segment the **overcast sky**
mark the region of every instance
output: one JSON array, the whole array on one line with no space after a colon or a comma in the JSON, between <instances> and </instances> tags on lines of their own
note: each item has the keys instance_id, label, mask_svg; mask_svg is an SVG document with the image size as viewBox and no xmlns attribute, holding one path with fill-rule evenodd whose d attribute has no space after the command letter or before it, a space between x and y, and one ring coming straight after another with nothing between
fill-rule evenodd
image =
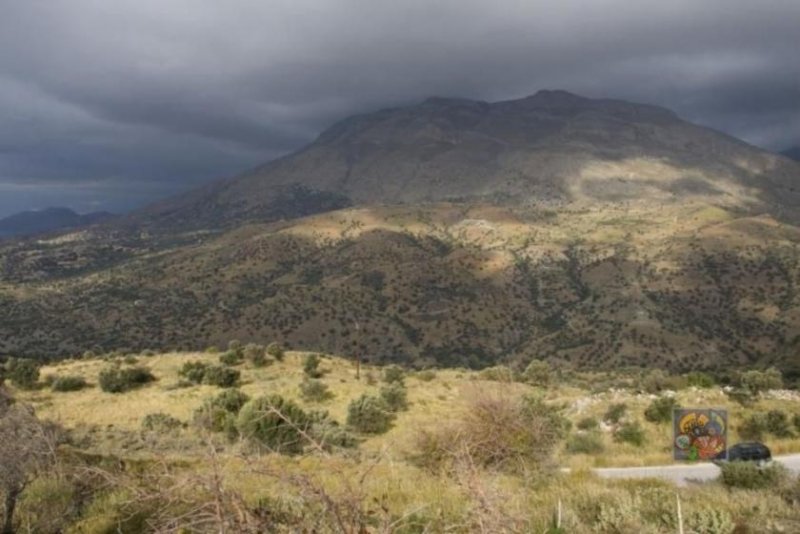
<instances>
[{"instance_id":1,"label":"overcast sky","mask_svg":"<svg viewBox=\"0 0 800 534\"><path fill-rule=\"evenodd\" d=\"M121 211L215 178L231 175L302 146L333 121L357 112L418 101L432 95L498 100L525 96L541 89L564 89L587 96L620 98L669 106L688 119L711 126L772 150L800 144L800 0L451 0L0 0L0 216L23 209L65 204L80 211L99 209Z\"/></svg>"}]
</instances>

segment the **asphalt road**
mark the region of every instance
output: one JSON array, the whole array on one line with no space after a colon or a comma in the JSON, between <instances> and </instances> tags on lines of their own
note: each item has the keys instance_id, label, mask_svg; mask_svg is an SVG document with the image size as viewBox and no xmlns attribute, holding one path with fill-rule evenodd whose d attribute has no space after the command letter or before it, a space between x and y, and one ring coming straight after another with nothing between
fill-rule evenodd
<instances>
[{"instance_id":1,"label":"asphalt road","mask_svg":"<svg viewBox=\"0 0 800 534\"><path fill-rule=\"evenodd\" d=\"M696 463L692 464L680 464L660 466L613 468L596 468L591 471L603 478L615 479L662 478L670 480L680 486L684 486L693 482L701 482L715 479L719 474L719 468L712 463ZM791 454L793 455L775 456L773 460L782 464L795 474L800 474L800 454Z\"/></svg>"}]
</instances>

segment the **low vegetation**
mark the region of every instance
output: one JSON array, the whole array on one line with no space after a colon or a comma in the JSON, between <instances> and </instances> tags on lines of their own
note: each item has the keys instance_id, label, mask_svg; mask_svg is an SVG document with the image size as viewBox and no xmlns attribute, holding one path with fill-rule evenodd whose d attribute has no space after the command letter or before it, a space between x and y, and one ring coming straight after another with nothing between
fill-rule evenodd
<instances>
[{"instance_id":1,"label":"low vegetation","mask_svg":"<svg viewBox=\"0 0 800 534\"><path fill-rule=\"evenodd\" d=\"M792 532L800 493L796 476L773 467L726 466L718 482L678 488L660 480L620 481L598 479L585 471L592 466L669 464L671 432L663 420L674 405L727 407L732 441L743 439L741 427L757 426L775 454L800 450L795 392L761 390L747 407L729 399L719 386L685 386L648 394L638 371L610 375L560 369L548 363L550 382L526 376L524 363L515 368L511 382L460 368L410 372L400 367L383 368L362 364L358 379L354 361L321 355L315 369L325 371L323 378L310 378L306 369L309 354L290 352L264 366L253 365L247 356L235 367L219 364L219 352L137 356L137 364L125 364L123 356L82 359L42 367L42 385L27 390L7 381L17 407L35 407L36 421L63 423L69 443L27 466L24 489L17 494L12 523L20 532L124 532L175 531L180 525L201 532L383 531L414 532L435 531L559 532L556 519L561 508L560 532L677 532L676 495L681 499L684 531L699 532L761 532L766 517L776 529ZM156 378L112 395L90 386L111 370L118 376L138 367ZM239 372L236 386L221 389L205 380L209 368ZM80 377L88 386L67 395L52 387L60 377ZM559 472L559 467L572 467L572 474Z\"/></svg>"}]
</instances>

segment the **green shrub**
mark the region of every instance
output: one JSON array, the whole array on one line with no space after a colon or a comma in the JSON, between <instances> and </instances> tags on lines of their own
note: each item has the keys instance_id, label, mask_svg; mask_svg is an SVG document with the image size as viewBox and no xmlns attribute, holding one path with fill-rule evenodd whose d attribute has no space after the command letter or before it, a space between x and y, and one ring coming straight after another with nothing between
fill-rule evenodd
<instances>
[{"instance_id":1,"label":"green shrub","mask_svg":"<svg viewBox=\"0 0 800 534\"><path fill-rule=\"evenodd\" d=\"M794 414L792 418L792 422L796 432L800 433L800 414Z\"/></svg>"},{"instance_id":2,"label":"green shrub","mask_svg":"<svg viewBox=\"0 0 800 534\"><path fill-rule=\"evenodd\" d=\"M179 375L185 378L189 381L196 384L202 384L206 371L209 366L206 363L198 361L189 361L184 363L179 371Z\"/></svg>"},{"instance_id":3,"label":"green shrub","mask_svg":"<svg viewBox=\"0 0 800 534\"><path fill-rule=\"evenodd\" d=\"M771 389L781 389L783 386L783 380L781 372L775 368L771 368L765 371L752 370L743 372L739 378L739 385L744 388L750 391L755 395Z\"/></svg>"},{"instance_id":4,"label":"green shrub","mask_svg":"<svg viewBox=\"0 0 800 534\"><path fill-rule=\"evenodd\" d=\"M381 387L379 394L389 410L393 412L405 411L408 407L407 390L400 382L393 382Z\"/></svg>"},{"instance_id":5,"label":"green shrub","mask_svg":"<svg viewBox=\"0 0 800 534\"><path fill-rule=\"evenodd\" d=\"M31 389L35 388L39 380L40 364L34 360L22 358L10 358L5 365L5 377L9 380L17 387L21 389Z\"/></svg>"},{"instance_id":6,"label":"green shrub","mask_svg":"<svg viewBox=\"0 0 800 534\"><path fill-rule=\"evenodd\" d=\"M652 369L641 380L641 389L649 393L657 393L672 388L672 381L670 375L661 369Z\"/></svg>"},{"instance_id":7,"label":"green shrub","mask_svg":"<svg viewBox=\"0 0 800 534\"><path fill-rule=\"evenodd\" d=\"M303 370L306 376L310 378L320 378L323 374L319 367L321 360L320 356L317 354L310 354L305 357L303 366Z\"/></svg>"},{"instance_id":8,"label":"green shrub","mask_svg":"<svg viewBox=\"0 0 800 534\"><path fill-rule=\"evenodd\" d=\"M383 374L383 381L390 384L393 383L398 383L403 384L405 377L405 372L403 368L399 366L395 365L390 365L384 369Z\"/></svg>"},{"instance_id":9,"label":"green shrub","mask_svg":"<svg viewBox=\"0 0 800 534\"><path fill-rule=\"evenodd\" d=\"M589 432L582 432L574 434L567 440L566 447L567 452L574 454L597 454L603 452L605 448L602 436L599 432L595 431Z\"/></svg>"},{"instance_id":10,"label":"green shrub","mask_svg":"<svg viewBox=\"0 0 800 534\"><path fill-rule=\"evenodd\" d=\"M428 382L433 381L436 377L436 372L430 369L421 370L416 372L414 376L419 380L424 382Z\"/></svg>"},{"instance_id":11,"label":"green shrub","mask_svg":"<svg viewBox=\"0 0 800 534\"><path fill-rule=\"evenodd\" d=\"M594 417L589 416L581 419L576 425L577 428L581 430L594 430L599 428L599 421Z\"/></svg>"},{"instance_id":12,"label":"green shrub","mask_svg":"<svg viewBox=\"0 0 800 534\"><path fill-rule=\"evenodd\" d=\"M522 375L524 381L529 384L541 387L546 387L551 383L553 373L550 364L544 361L533 359L527 366L523 372Z\"/></svg>"},{"instance_id":13,"label":"green shrub","mask_svg":"<svg viewBox=\"0 0 800 534\"><path fill-rule=\"evenodd\" d=\"M776 437L781 438L785 438L793 436L790 421L788 415L784 412L780 410L770 410L766 415L766 427L767 431Z\"/></svg>"},{"instance_id":14,"label":"green shrub","mask_svg":"<svg viewBox=\"0 0 800 534\"><path fill-rule=\"evenodd\" d=\"M482 380L502 382L514 382L514 372L509 367L502 365L495 366L486 368L480 371L479 376Z\"/></svg>"},{"instance_id":15,"label":"green shrub","mask_svg":"<svg viewBox=\"0 0 800 534\"><path fill-rule=\"evenodd\" d=\"M238 384L241 374L239 370L224 366L208 366L205 370L202 383L206 385L211 385L226 388L234 387Z\"/></svg>"},{"instance_id":16,"label":"green shrub","mask_svg":"<svg viewBox=\"0 0 800 534\"><path fill-rule=\"evenodd\" d=\"M118 366L113 366L107 368L100 372L98 381L102 391L112 393L122 393L136 388L155 380L154 376L148 369L141 367L136 367L122 368Z\"/></svg>"},{"instance_id":17,"label":"green shrub","mask_svg":"<svg viewBox=\"0 0 800 534\"><path fill-rule=\"evenodd\" d=\"M241 409L250 399L248 395L237 389L231 388L225 390L220 393L210 401L211 405L218 407L230 413L237 414Z\"/></svg>"},{"instance_id":18,"label":"green shrub","mask_svg":"<svg viewBox=\"0 0 800 534\"><path fill-rule=\"evenodd\" d=\"M308 401L315 402L322 402L330 399L334 397L333 393L329 389L325 383L316 379L305 378L300 385L300 389L302 398Z\"/></svg>"},{"instance_id":19,"label":"green shrub","mask_svg":"<svg viewBox=\"0 0 800 534\"><path fill-rule=\"evenodd\" d=\"M686 381L688 386L706 389L716 386L716 380L710 375L706 373L698 371L687 373L686 377Z\"/></svg>"},{"instance_id":20,"label":"green shrub","mask_svg":"<svg viewBox=\"0 0 800 534\"><path fill-rule=\"evenodd\" d=\"M279 344L275 342L268 344L266 351L269 356L273 357L277 361L283 361L285 354L283 347Z\"/></svg>"},{"instance_id":21,"label":"green shrub","mask_svg":"<svg viewBox=\"0 0 800 534\"><path fill-rule=\"evenodd\" d=\"M228 351L240 354L243 350L243 346L241 342L235 339L228 342Z\"/></svg>"},{"instance_id":22,"label":"green shrub","mask_svg":"<svg viewBox=\"0 0 800 534\"><path fill-rule=\"evenodd\" d=\"M219 360L221 364L228 366L234 366L238 365L242 363L244 357L242 352L232 351L227 351L219 356Z\"/></svg>"},{"instance_id":23,"label":"green shrub","mask_svg":"<svg viewBox=\"0 0 800 534\"><path fill-rule=\"evenodd\" d=\"M616 442L628 443L637 446L643 446L645 439L645 434L643 429L639 423L634 421L635 422L628 422L624 423L614 432L613 437Z\"/></svg>"},{"instance_id":24,"label":"green shrub","mask_svg":"<svg viewBox=\"0 0 800 534\"><path fill-rule=\"evenodd\" d=\"M296 404L277 395L273 395L252 400L243 406L236 421L236 427L241 436L271 451L289 454L296 454L302 451L307 442L304 435L310 428L312 422L309 416Z\"/></svg>"},{"instance_id":25,"label":"green shrub","mask_svg":"<svg viewBox=\"0 0 800 534\"><path fill-rule=\"evenodd\" d=\"M61 376L54 378L51 384L51 390L59 392L69 392L78 391L86 387L87 383L84 377L77 375L69 375L65 376Z\"/></svg>"},{"instance_id":26,"label":"green shrub","mask_svg":"<svg viewBox=\"0 0 800 534\"><path fill-rule=\"evenodd\" d=\"M358 432L370 434L378 434L386 432L390 427L394 416L382 398L365 394L351 402L348 408L347 424Z\"/></svg>"},{"instance_id":27,"label":"green shrub","mask_svg":"<svg viewBox=\"0 0 800 534\"><path fill-rule=\"evenodd\" d=\"M784 466L776 462L771 463L765 466L760 466L753 462L736 461L723 463L719 466L721 471L720 480L725 486L733 488L754 489L771 489L776 488L783 484L787 477L787 472Z\"/></svg>"},{"instance_id":28,"label":"green shrub","mask_svg":"<svg viewBox=\"0 0 800 534\"><path fill-rule=\"evenodd\" d=\"M646 420L653 423L666 423L672 421L673 415L673 410L678 407L677 400L673 397L664 396L654 399L646 409L645 408L644 415Z\"/></svg>"},{"instance_id":29,"label":"green shrub","mask_svg":"<svg viewBox=\"0 0 800 534\"><path fill-rule=\"evenodd\" d=\"M738 428L738 432L741 438L748 440L761 440L768 430L768 424L766 416L760 413L756 413L744 419Z\"/></svg>"},{"instance_id":30,"label":"green shrub","mask_svg":"<svg viewBox=\"0 0 800 534\"><path fill-rule=\"evenodd\" d=\"M329 416L328 412L312 412L308 415L311 421L310 434L316 443L326 450L338 448L350 448L355 447L358 443L357 438Z\"/></svg>"},{"instance_id":31,"label":"green shrub","mask_svg":"<svg viewBox=\"0 0 800 534\"><path fill-rule=\"evenodd\" d=\"M612 424L618 424L627 413L628 408L625 403L616 403L609 406L603 417L603 421Z\"/></svg>"},{"instance_id":32,"label":"green shrub","mask_svg":"<svg viewBox=\"0 0 800 534\"><path fill-rule=\"evenodd\" d=\"M244 405L249 401L249 397L238 389L231 388L225 390L212 399L207 399L202 406L195 410L193 417L193 423L201 428L214 432L224 432L232 440L239 436L236 427L236 416Z\"/></svg>"},{"instance_id":33,"label":"green shrub","mask_svg":"<svg viewBox=\"0 0 800 534\"><path fill-rule=\"evenodd\" d=\"M448 424L443 424L432 430L422 430L418 435L416 460L424 467L435 470L459 464L463 459L472 462L477 466L510 471L516 474L538 471L547 466L558 443L567 434L568 422L557 407L546 404L536 397L519 397L509 393L491 394L477 392L471 396L469 408Z\"/></svg>"},{"instance_id":34,"label":"green shrub","mask_svg":"<svg viewBox=\"0 0 800 534\"><path fill-rule=\"evenodd\" d=\"M708 507L692 511L686 515L685 526L687 532L699 534L733 534L736 530L736 523L730 513L722 508Z\"/></svg>"},{"instance_id":35,"label":"green shrub","mask_svg":"<svg viewBox=\"0 0 800 534\"><path fill-rule=\"evenodd\" d=\"M16 515L19 525L16 532L45 533L69 532L69 524L74 520L77 513L76 506L76 489L66 477L55 475L48 475L34 479L25 489L20 499Z\"/></svg>"},{"instance_id":36,"label":"green shrub","mask_svg":"<svg viewBox=\"0 0 800 534\"><path fill-rule=\"evenodd\" d=\"M262 367L267 364L266 349L261 345L251 343L245 346L243 354L245 359L254 367Z\"/></svg>"},{"instance_id":37,"label":"green shrub","mask_svg":"<svg viewBox=\"0 0 800 534\"><path fill-rule=\"evenodd\" d=\"M725 391L726 395L733 401L738 403L743 406L750 406L754 401L756 396L750 389L741 387L734 387Z\"/></svg>"},{"instance_id":38,"label":"green shrub","mask_svg":"<svg viewBox=\"0 0 800 534\"><path fill-rule=\"evenodd\" d=\"M142 421L142 428L145 430L165 433L174 430L183 426L183 423L179 420L167 414L161 413L152 413L145 416Z\"/></svg>"}]
</instances>

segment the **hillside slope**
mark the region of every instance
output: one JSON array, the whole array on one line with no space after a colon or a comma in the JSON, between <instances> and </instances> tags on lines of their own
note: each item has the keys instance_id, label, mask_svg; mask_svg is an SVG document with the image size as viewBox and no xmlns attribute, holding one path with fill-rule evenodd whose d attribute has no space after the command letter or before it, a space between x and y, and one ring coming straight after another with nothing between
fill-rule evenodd
<instances>
[{"instance_id":1,"label":"hillside slope","mask_svg":"<svg viewBox=\"0 0 800 534\"><path fill-rule=\"evenodd\" d=\"M368 361L475 367L536 357L594 367L638 365L678 369L777 364L787 371L799 367L800 323L800 231L795 194L800 164L688 122L661 108L609 100L592 100L552 90L521 100L491 104L453 99L431 99L420 105L354 117L331 127L306 149L241 176L153 206L114 224L58 236L0 244L0 353L48 357L70 355L94 346L103 349L197 349L235 339L262 342L277 340L296 349L359 353Z\"/></svg>"},{"instance_id":2,"label":"hillside slope","mask_svg":"<svg viewBox=\"0 0 800 534\"><path fill-rule=\"evenodd\" d=\"M44 242L35 250L23 247L3 250L4 285L0 285L0 353L71 354L97 344L103 348L202 347L235 338L263 342L276 339L302 350L352 351L373 362L480 366L536 356L588 366L637 365L685 369L777 363L786 369L796 364L800 337L800 229L767 216L748 216L699 203L665 206L655 211L646 203L616 208L515 209L490 205L443 204L415 207L349 209L273 225L249 225L188 245L131 254L111 267L90 271L69 253L83 246L83 255L96 261L111 252L87 241Z\"/></svg>"}]
</instances>

